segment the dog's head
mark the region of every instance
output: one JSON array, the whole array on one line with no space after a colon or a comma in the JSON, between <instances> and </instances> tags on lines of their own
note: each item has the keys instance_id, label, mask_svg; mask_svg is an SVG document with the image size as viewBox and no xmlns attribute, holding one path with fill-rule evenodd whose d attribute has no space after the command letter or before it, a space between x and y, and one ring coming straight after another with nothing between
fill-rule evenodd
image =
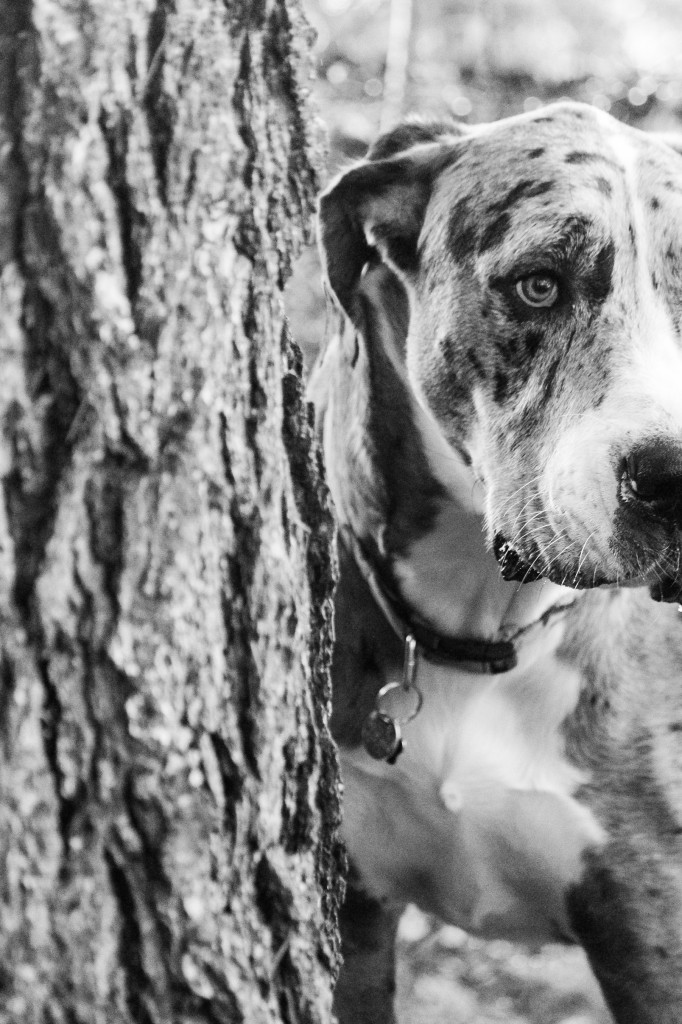
<instances>
[{"instance_id":1,"label":"dog's head","mask_svg":"<svg viewBox=\"0 0 682 1024\"><path fill-rule=\"evenodd\" d=\"M474 128L426 124L403 125L380 141L365 161L339 177L320 199L320 234L329 286L348 316L358 324L363 267L379 257L401 283L410 302L406 363L413 390L434 416L445 439L484 484L486 527L507 578L532 579L541 576L576 587L631 581L649 584L658 597L676 598L682 504L682 157L672 141L633 130L592 107L564 102L529 114Z\"/></svg>"}]
</instances>

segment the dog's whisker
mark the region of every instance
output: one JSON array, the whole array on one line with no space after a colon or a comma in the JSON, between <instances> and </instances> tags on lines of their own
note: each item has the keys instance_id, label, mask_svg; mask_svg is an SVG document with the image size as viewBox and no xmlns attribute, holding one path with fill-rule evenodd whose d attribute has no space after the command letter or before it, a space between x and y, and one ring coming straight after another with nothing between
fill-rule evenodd
<instances>
[{"instance_id":1,"label":"dog's whisker","mask_svg":"<svg viewBox=\"0 0 682 1024\"><path fill-rule=\"evenodd\" d=\"M548 575L553 565L557 564L564 554L572 547L572 543L570 542L564 546L550 561L547 566L546 572ZM566 574L563 579L561 586L565 585Z\"/></svg>"},{"instance_id":2,"label":"dog's whisker","mask_svg":"<svg viewBox=\"0 0 682 1024\"><path fill-rule=\"evenodd\" d=\"M523 525L524 530L531 526L544 525L550 525L549 516L545 510L541 510L526 519Z\"/></svg>"},{"instance_id":3,"label":"dog's whisker","mask_svg":"<svg viewBox=\"0 0 682 1024\"><path fill-rule=\"evenodd\" d=\"M577 569L575 574L574 581L576 584L580 576L582 564L587 554L586 550L587 546L594 535L594 531L592 531L586 539L583 545L579 556Z\"/></svg>"},{"instance_id":4,"label":"dog's whisker","mask_svg":"<svg viewBox=\"0 0 682 1024\"><path fill-rule=\"evenodd\" d=\"M527 508L532 505L536 498L536 496L534 496L526 502L519 511L513 521L511 528L512 533L516 528L517 524L522 517ZM542 508L532 514L526 521L530 521L536 517L546 513L544 509Z\"/></svg>"},{"instance_id":5,"label":"dog's whisker","mask_svg":"<svg viewBox=\"0 0 682 1024\"><path fill-rule=\"evenodd\" d=\"M521 494L524 490L530 487L534 487L542 478L542 474L537 474L536 476L525 482L518 488L506 497L500 508L500 516L505 518L508 511L517 495ZM526 502L523 507L524 508L534 500L539 497L539 492L534 491Z\"/></svg>"},{"instance_id":6,"label":"dog's whisker","mask_svg":"<svg viewBox=\"0 0 682 1024\"><path fill-rule=\"evenodd\" d=\"M504 504L500 507L504 513L517 496L527 489L535 486L542 478L542 474L537 474L536 476L526 481L519 487L508 495L507 494Z\"/></svg>"}]
</instances>

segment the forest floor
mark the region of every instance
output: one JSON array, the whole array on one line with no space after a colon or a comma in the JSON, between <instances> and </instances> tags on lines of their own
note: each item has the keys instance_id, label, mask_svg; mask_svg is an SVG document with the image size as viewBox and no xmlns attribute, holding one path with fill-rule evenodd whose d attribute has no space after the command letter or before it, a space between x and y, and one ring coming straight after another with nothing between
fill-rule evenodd
<instances>
[{"instance_id":1,"label":"forest floor","mask_svg":"<svg viewBox=\"0 0 682 1024\"><path fill-rule=\"evenodd\" d=\"M472 938L459 929L434 922L411 906L404 915L400 929L398 981L398 1017L400 1024L557 1024L610 1024L611 1018L581 950L552 945L534 953L509 942L486 942Z\"/></svg>"}]
</instances>

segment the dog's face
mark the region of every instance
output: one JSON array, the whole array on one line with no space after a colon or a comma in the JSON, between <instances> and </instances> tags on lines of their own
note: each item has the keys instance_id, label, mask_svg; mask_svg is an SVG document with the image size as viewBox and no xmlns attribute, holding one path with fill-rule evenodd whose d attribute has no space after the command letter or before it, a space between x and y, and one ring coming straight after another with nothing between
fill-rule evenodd
<instances>
[{"instance_id":1,"label":"dog's face","mask_svg":"<svg viewBox=\"0 0 682 1024\"><path fill-rule=\"evenodd\" d=\"M321 199L321 234L330 285L351 318L363 266L376 250L403 282L411 303L406 360L412 385L435 417L448 442L484 484L486 525L507 578L532 579L542 576L577 587L629 581L648 583L659 597L677 597L682 494L682 156L666 141L623 126L602 112L579 104L559 104L534 113L464 131L446 126L404 126L380 142L368 161L342 176Z\"/></svg>"}]
</instances>

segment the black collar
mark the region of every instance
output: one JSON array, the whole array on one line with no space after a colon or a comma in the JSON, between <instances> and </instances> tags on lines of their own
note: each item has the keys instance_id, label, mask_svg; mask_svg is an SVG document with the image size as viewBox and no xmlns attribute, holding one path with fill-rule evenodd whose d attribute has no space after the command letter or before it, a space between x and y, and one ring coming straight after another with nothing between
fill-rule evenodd
<instances>
[{"instance_id":1,"label":"black collar","mask_svg":"<svg viewBox=\"0 0 682 1024\"><path fill-rule=\"evenodd\" d=\"M486 674L497 674L509 671L518 665L517 641L536 627L543 627L555 616L566 611L575 604L575 600L551 607L538 619L517 630L510 639L499 641L487 641L474 638L443 636L414 617L414 613L400 595L395 592L378 573L358 538L348 526L341 526L339 532L341 541L346 549L351 553L377 604L398 637L403 641L410 635L414 637L422 654L430 661L441 664L452 664L471 672Z\"/></svg>"}]
</instances>

